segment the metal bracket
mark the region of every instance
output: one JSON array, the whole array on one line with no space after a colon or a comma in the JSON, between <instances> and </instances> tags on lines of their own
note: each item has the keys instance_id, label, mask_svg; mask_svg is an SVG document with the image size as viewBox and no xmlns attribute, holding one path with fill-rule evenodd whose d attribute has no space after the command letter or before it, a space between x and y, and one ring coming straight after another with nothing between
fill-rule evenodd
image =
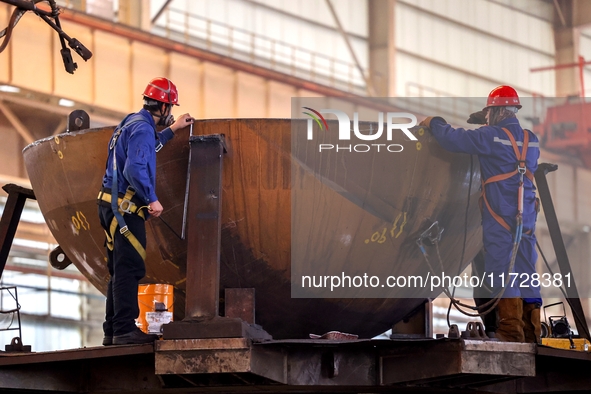
<instances>
[{"instance_id":1,"label":"metal bracket","mask_svg":"<svg viewBox=\"0 0 591 394\"><path fill-rule=\"evenodd\" d=\"M71 112L68 116L67 128L67 132L71 132L88 129L90 128L90 122L89 115L83 110L78 109Z\"/></svg>"},{"instance_id":2,"label":"metal bracket","mask_svg":"<svg viewBox=\"0 0 591 394\"><path fill-rule=\"evenodd\" d=\"M31 351L31 345L23 345L20 337L14 337L11 341L11 345L5 345L5 351L8 352L26 352L30 353Z\"/></svg>"},{"instance_id":3,"label":"metal bracket","mask_svg":"<svg viewBox=\"0 0 591 394\"><path fill-rule=\"evenodd\" d=\"M438 221L434 221L429 228L428 228L422 233L417 241L420 245L424 240L428 241L430 245L434 245L441 240L444 229L439 227Z\"/></svg>"},{"instance_id":4,"label":"metal bracket","mask_svg":"<svg viewBox=\"0 0 591 394\"><path fill-rule=\"evenodd\" d=\"M53 268L60 270L67 268L72 262L65 253L59 244L56 248L51 251L49 256L49 260Z\"/></svg>"}]
</instances>

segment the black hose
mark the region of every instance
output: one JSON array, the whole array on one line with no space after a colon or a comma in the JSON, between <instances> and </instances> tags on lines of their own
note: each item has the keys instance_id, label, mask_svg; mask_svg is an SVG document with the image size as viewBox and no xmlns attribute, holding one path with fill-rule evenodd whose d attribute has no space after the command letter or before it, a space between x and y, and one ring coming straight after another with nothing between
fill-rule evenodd
<instances>
[{"instance_id":1,"label":"black hose","mask_svg":"<svg viewBox=\"0 0 591 394\"><path fill-rule=\"evenodd\" d=\"M465 256L465 252L467 240L468 215L470 206L471 192L473 176L473 155L470 155L470 178L469 185L468 194L465 213L465 219L464 232L463 245L461 257L459 265L460 269L461 268ZM451 327L450 320L450 315L452 304L452 300L455 295L455 286L452 291L452 297L450 297L450 302L448 307L447 316L446 316L448 327ZM460 273L458 269L458 276Z\"/></svg>"}]
</instances>

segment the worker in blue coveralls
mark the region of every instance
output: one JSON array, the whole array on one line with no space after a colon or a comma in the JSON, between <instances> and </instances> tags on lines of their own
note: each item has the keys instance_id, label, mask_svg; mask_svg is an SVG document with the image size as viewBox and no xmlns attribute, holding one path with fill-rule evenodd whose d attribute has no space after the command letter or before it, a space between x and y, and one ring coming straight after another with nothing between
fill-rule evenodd
<instances>
[{"instance_id":1,"label":"worker in blue coveralls","mask_svg":"<svg viewBox=\"0 0 591 394\"><path fill-rule=\"evenodd\" d=\"M522 128L515 115L521 107L517 92L511 86L499 86L490 92L484 112L486 125L473 130L452 127L442 117L428 117L419 124L429 127L434 137L444 149L454 152L478 155L483 186L481 201L484 251L484 267L489 286L492 277L492 297L501 297L498 303L498 326L495 336L502 341L539 343L541 334L540 313L541 304L540 285L536 272L537 253L535 249L536 239L534 232L538 206L533 181L533 174L537 169L540 152L538 139L533 133ZM518 249L510 275L514 247L518 242Z\"/></svg>"},{"instance_id":2,"label":"worker in blue coveralls","mask_svg":"<svg viewBox=\"0 0 591 394\"><path fill-rule=\"evenodd\" d=\"M115 129L110 141L106 170L98 198L100 222L106 234L107 262L110 277L108 281L103 346L148 343L156 340L157 336L143 333L135 324L135 319L139 316L138 297L138 283L145 276L146 240L145 220L150 216L158 217L164 212L156 194L156 154L165 143L174 137L176 131L194 122L193 118L188 114L182 115L175 121L171 114L172 106L178 104L178 94L176 86L167 78L154 78L147 86L143 94L143 108L138 112L127 115ZM160 132L155 131L158 125L166 127ZM117 190L118 198L113 198L113 190Z\"/></svg>"}]
</instances>

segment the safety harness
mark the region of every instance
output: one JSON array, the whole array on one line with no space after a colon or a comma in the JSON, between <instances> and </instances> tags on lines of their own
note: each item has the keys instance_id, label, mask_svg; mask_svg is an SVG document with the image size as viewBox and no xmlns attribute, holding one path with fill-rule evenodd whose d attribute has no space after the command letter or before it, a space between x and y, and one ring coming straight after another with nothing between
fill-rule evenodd
<instances>
[{"instance_id":1,"label":"safety harness","mask_svg":"<svg viewBox=\"0 0 591 394\"><path fill-rule=\"evenodd\" d=\"M524 187L524 176L533 182L534 176L526 166L526 160L529 141L529 135L530 131L524 129L524 140L522 150L520 153L516 140L507 128L502 128L507 135L512 146L517 160L516 167L514 171L508 173L496 175L482 182L482 188L480 205L482 211L482 200L496 221L507 230L511 232L511 228L502 217L493 211L486 197L485 186L492 183L502 181L508 179L517 174L520 176L518 194L516 225L512 251L512 255L507 272L509 273L513 271L517 253L523 231L523 209ZM494 310L505 291L506 287L503 287L498 294L480 306L474 306L463 303L454 297L447 288L443 288L444 293L450 298L450 302L457 310L465 315L472 317L484 316ZM439 249L439 242L442 230L439 230L438 223L434 222L428 230L424 232L417 241L419 248L432 272L436 273L429 260L423 241L427 239L435 246L440 266L441 272L443 272L444 268ZM467 312L461 308L477 311L474 313ZM526 234L532 232L529 229Z\"/></svg>"},{"instance_id":2,"label":"safety harness","mask_svg":"<svg viewBox=\"0 0 591 394\"><path fill-rule=\"evenodd\" d=\"M105 233L107 241L107 246L111 252L114 248L114 236L118 226L120 227L120 231L126 238L142 258L144 261L146 257L146 251L141 244L128 228L123 218L122 214L126 213L131 214L136 214L145 220L145 215L142 209L146 207L139 207L131 201L131 199L135 193L132 189L128 188L124 197L122 198L118 198L116 203L118 206L117 215L121 217L123 224L119 224L117 216L114 216L110 226L109 231L105 230ZM112 195L104 191L100 191L98 199L112 204Z\"/></svg>"},{"instance_id":3,"label":"safety harness","mask_svg":"<svg viewBox=\"0 0 591 394\"><path fill-rule=\"evenodd\" d=\"M110 194L102 189L98 196L98 200L110 203L114 216L110 226L109 231L105 231L107 242L107 246L111 252L114 248L114 240L115 232L119 225L119 231L135 249L145 262L146 256L146 252L144 248L138 240L129 229L124 218L124 214L136 214L145 220L145 213L141 210L148 207L146 206L137 207L139 206L131 200L135 193L132 187L128 187L123 198L113 198ZM118 193L118 174L116 156L116 145L121 134L124 129L135 123L142 122L149 123L140 115L136 115L135 119L127 122L132 115L128 115L117 127L113 135L109 148L113 152L112 168L113 172L112 179L112 189ZM160 142L156 148L156 153L163 147Z\"/></svg>"},{"instance_id":4,"label":"safety harness","mask_svg":"<svg viewBox=\"0 0 591 394\"><path fill-rule=\"evenodd\" d=\"M482 186L481 199L493 218L503 227L510 232L511 228L501 216L494 212L489 203L486 196L485 186L492 183L502 181L510 178L517 174L520 176L518 194L517 209L518 207L517 219L516 240L520 240L523 227L523 210L524 188L524 176L528 178L533 184L534 176L526 166L526 159L529 142L529 131L524 128L524 138L522 150L520 153L516 140L507 128L501 128L506 133L513 148L517 161L515 170L511 172L493 176L482 182Z\"/></svg>"}]
</instances>

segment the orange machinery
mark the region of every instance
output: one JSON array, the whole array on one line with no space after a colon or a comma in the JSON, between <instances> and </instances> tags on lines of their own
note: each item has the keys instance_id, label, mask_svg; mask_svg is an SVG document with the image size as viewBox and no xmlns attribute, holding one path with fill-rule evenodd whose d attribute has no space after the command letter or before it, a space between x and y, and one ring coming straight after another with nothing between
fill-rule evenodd
<instances>
[{"instance_id":1,"label":"orange machinery","mask_svg":"<svg viewBox=\"0 0 591 394\"><path fill-rule=\"evenodd\" d=\"M547 108L543 121L534 126L534 131L540 137L541 145L545 149L562 153L568 153L579 157L587 168L591 168L591 102L585 102L582 97L575 102L569 102L551 107Z\"/></svg>"},{"instance_id":2,"label":"orange machinery","mask_svg":"<svg viewBox=\"0 0 591 394\"><path fill-rule=\"evenodd\" d=\"M586 61L583 56L578 56L578 62L530 69L531 72L547 71L552 70L560 70L568 68L577 67L579 72L580 93L578 98L567 98L564 104L548 107L542 122L534 126L534 130L541 139L542 147L546 149L560 153L567 153L579 157L587 168L591 168L591 102L586 102L585 95L584 66L591 65L591 61Z\"/></svg>"}]
</instances>

